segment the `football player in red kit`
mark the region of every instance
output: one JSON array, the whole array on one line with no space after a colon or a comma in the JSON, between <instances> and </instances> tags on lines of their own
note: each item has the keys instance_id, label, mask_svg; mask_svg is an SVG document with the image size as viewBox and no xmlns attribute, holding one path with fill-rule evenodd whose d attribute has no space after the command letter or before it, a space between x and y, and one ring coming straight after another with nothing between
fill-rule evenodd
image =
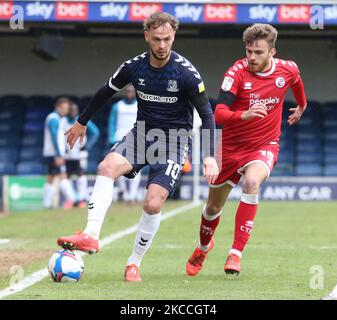
<instances>
[{"instance_id":1,"label":"football player in red kit","mask_svg":"<svg viewBox=\"0 0 337 320\"><path fill-rule=\"evenodd\" d=\"M307 105L303 83L296 62L274 58L276 52L275 45L277 37L277 31L273 26L266 24L255 24L244 31L243 38L246 48L246 58L237 61L225 74L215 112L215 120L217 124L223 126L221 145L218 149L218 160L221 165L221 171L215 183L210 186L208 200L203 210L200 228L200 243L186 264L186 273L192 277L200 272L207 254L214 246L213 236L220 219L222 209L232 188L236 185L243 175L242 193L241 200L236 213L234 240L223 270L228 274L239 274L242 252L251 234L258 205L258 194L260 185L268 178L278 158L279 148L279 139L281 132L282 110L285 95L288 88L292 89L297 105L289 110L288 124L293 125L299 121Z\"/></svg>"}]
</instances>

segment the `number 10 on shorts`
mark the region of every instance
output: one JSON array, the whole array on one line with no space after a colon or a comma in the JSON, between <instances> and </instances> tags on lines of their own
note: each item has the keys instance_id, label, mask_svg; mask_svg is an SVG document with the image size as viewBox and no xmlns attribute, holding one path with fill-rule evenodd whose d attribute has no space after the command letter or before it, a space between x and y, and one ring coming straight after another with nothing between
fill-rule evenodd
<instances>
[{"instance_id":1,"label":"number 10 on shorts","mask_svg":"<svg viewBox=\"0 0 337 320\"><path fill-rule=\"evenodd\" d=\"M177 179L181 168L180 164L175 163L174 161L169 159L167 162L168 166L165 173L166 175L171 176L172 179L175 180Z\"/></svg>"}]
</instances>

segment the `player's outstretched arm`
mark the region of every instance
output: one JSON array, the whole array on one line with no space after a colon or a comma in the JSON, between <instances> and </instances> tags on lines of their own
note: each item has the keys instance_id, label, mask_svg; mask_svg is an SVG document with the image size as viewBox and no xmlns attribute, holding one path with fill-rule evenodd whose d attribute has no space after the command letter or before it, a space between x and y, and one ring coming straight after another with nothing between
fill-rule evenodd
<instances>
[{"instance_id":1,"label":"player's outstretched arm","mask_svg":"<svg viewBox=\"0 0 337 320\"><path fill-rule=\"evenodd\" d=\"M80 114L77 121L74 126L69 129L67 133L67 140L71 147L75 144L76 140L80 137L82 142L83 140L87 124L95 112L105 105L109 99L125 86L126 84L130 82L130 71L124 62L117 70L111 78L98 90L94 96L90 101L85 109Z\"/></svg>"},{"instance_id":2,"label":"player's outstretched arm","mask_svg":"<svg viewBox=\"0 0 337 320\"><path fill-rule=\"evenodd\" d=\"M218 166L214 156L215 132L215 124L214 117L210 103L207 94L203 92L189 99L195 107L202 121L202 133L209 133L209 142L206 138L205 149L205 156L202 167L204 179L210 184L214 183L218 176L219 172Z\"/></svg>"},{"instance_id":3,"label":"player's outstretched arm","mask_svg":"<svg viewBox=\"0 0 337 320\"><path fill-rule=\"evenodd\" d=\"M80 143L82 144L84 139L87 127L88 122L94 113L104 105L117 91L114 90L106 83L98 90L92 99L91 99L86 108L82 111L74 125L64 134L67 136L67 142L72 149L78 138L80 138Z\"/></svg>"},{"instance_id":4,"label":"player's outstretched arm","mask_svg":"<svg viewBox=\"0 0 337 320\"><path fill-rule=\"evenodd\" d=\"M291 114L288 118L288 123L289 125L293 125L297 123L300 119L307 106L307 102L303 82L300 76L299 75L297 80L291 87L293 94L297 103L297 105L295 108L291 108L288 110L292 113Z\"/></svg>"}]
</instances>

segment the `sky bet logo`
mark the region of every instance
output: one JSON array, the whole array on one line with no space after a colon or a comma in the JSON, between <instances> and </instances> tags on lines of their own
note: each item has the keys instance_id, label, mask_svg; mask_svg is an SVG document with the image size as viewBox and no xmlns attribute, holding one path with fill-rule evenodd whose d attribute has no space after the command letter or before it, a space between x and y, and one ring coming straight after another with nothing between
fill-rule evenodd
<instances>
[{"instance_id":1,"label":"sky bet logo","mask_svg":"<svg viewBox=\"0 0 337 320\"><path fill-rule=\"evenodd\" d=\"M131 3L130 8L130 13L129 13L131 22L132 21L142 21L150 16L152 13L157 12L162 12L162 4L158 3Z\"/></svg>"},{"instance_id":2,"label":"sky bet logo","mask_svg":"<svg viewBox=\"0 0 337 320\"><path fill-rule=\"evenodd\" d=\"M183 5L177 5L175 8L175 15L178 19L185 20L185 21L188 20L195 22L199 21L201 14L203 10L203 6L201 5L195 5L185 4Z\"/></svg>"},{"instance_id":3,"label":"sky bet logo","mask_svg":"<svg viewBox=\"0 0 337 320\"><path fill-rule=\"evenodd\" d=\"M236 5L228 4L206 4L205 7L204 20L207 22L235 22L237 18L237 7Z\"/></svg>"},{"instance_id":4,"label":"sky bet logo","mask_svg":"<svg viewBox=\"0 0 337 320\"><path fill-rule=\"evenodd\" d=\"M33 2L35 3L31 3L27 4L26 11L27 16L32 17L42 17L42 18L47 20L47 19L51 18L54 8L54 4L50 3Z\"/></svg>"},{"instance_id":5,"label":"sky bet logo","mask_svg":"<svg viewBox=\"0 0 337 320\"><path fill-rule=\"evenodd\" d=\"M335 6L328 6L324 8L324 16L326 20L337 20L337 5L333 5Z\"/></svg>"},{"instance_id":6,"label":"sky bet logo","mask_svg":"<svg viewBox=\"0 0 337 320\"><path fill-rule=\"evenodd\" d=\"M310 5L280 5L279 7L279 11L278 16L279 22L288 23L305 23L309 22L310 18Z\"/></svg>"},{"instance_id":7,"label":"sky bet logo","mask_svg":"<svg viewBox=\"0 0 337 320\"><path fill-rule=\"evenodd\" d=\"M128 11L128 5L121 4L109 3L110 4L106 4L102 5L100 9L101 17L114 17L118 19L116 20L123 21L126 17L126 15Z\"/></svg>"},{"instance_id":8,"label":"sky bet logo","mask_svg":"<svg viewBox=\"0 0 337 320\"><path fill-rule=\"evenodd\" d=\"M88 18L88 3L84 2L57 2L56 7L56 20L81 20L87 20Z\"/></svg>"},{"instance_id":9,"label":"sky bet logo","mask_svg":"<svg viewBox=\"0 0 337 320\"><path fill-rule=\"evenodd\" d=\"M249 15L250 19L255 20L264 20L270 23L275 19L277 12L277 6L273 6L257 5L258 6L253 6L250 8L249 9Z\"/></svg>"}]
</instances>

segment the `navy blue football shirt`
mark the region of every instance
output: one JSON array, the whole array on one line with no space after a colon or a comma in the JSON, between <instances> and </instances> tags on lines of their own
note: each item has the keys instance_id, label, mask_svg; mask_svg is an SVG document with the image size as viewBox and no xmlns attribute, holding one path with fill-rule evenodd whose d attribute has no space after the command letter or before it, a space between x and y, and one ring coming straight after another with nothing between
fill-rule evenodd
<instances>
[{"instance_id":1,"label":"navy blue football shirt","mask_svg":"<svg viewBox=\"0 0 337 320\"><path fill-rule=\"evenodd\" d=\"M137 121L144 121L146 130L156 128L164 130L173 129L184 129L188 131L193 128L193 108L195 107L202 121L202 129L209 129L210 135L210 145L204 149L209 150L206 154L214 155L214 134L215 124L212 109L208 97L206 93L204 84L199 73L193 65L187 59L175 52L171 51L170 60L161 68L156 68L150 65L150 53L146 52L124 62L110 78L96 93L87 106L81 113L77 121L82 125L86 125L95 112L103 106L108 100L128 83L132 83L136 90L136 95L138 103Z\"/></svg>"},{"instance_id":2,"label":"navy blue football shirt","mask_svg":"<svg viewBox=\"0 0 337 320\"><path fill-rule=\"evenodd\" d=\"M124 62L109 80L108 84L111 89L118 91L131 82L136 90L136 95L138 102L138 108L137 121L145 121L146 127L165 129L178 129L183 128L189 131L193 126L193 106L188 102L206 90L200 75L194 66L185 58L172 50L169 61L161 68L156 68L150 65L150 55L148 52L144 53Z\"/></svg>"}]
</instances>

